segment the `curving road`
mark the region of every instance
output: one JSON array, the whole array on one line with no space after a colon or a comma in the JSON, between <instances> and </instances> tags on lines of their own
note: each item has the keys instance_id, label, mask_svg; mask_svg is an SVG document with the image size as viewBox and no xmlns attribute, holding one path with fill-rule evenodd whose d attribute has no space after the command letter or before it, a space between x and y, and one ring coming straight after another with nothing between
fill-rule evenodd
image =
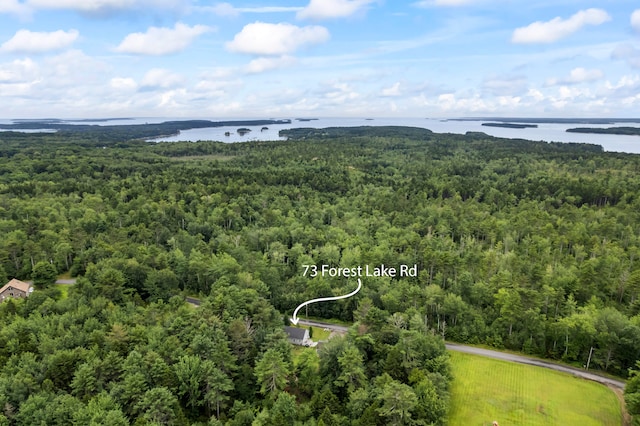
<instances>
[{"instance_id":1,"label":"curving road","mask_svg":"<svg viewBox=\"0 0 640 426\"><path fill-rule=\"evenodd\" d=\"M575 376L601 383L624 391L625 384L623 381L597 375L581 369L557 364L550 362L521 355L512 354L503 352L454 343L446 343L445 345L448 350L488 357L513 362L537 366L571 374ZM348 331L348 327L331 324L318 321L299 320L299 324L303 325L327 328L335 331L342 332Z\"/></svg>"}]
</instances>

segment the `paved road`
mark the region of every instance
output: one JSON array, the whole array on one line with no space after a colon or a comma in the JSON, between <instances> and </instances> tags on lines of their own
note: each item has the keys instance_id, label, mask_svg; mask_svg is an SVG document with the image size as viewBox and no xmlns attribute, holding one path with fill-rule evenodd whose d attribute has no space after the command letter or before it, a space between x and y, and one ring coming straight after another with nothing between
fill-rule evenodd
<instances>
[{"instance_id":1,"label":"paved road","mask_svg":"<svg viewBox=\"0 0 640 426\"><path fill-rule=\"evenodd\" d=\"M72 279L57 279L54 284L72 285L76 283L76 279L74 278ZM33 284L33 281L31 280L27 281L23 281L29 284Z\"/></svg>"},{"instance_id":2,"label":"paved road","mask_svg":"<svg viewBox=\"0 0 640 426\"><path fill-rule=\"evenodd\" d=\"M298 323L298 324L308 326L312 326L330 329L331 330L339 332L347 332L349 327L315 321L305 320L300 319Z\"/></svg>"},{"instance_id":3,"label":"paved road","mask_svg":"<svg viewBox=\"0 0 640 426\"><path fill-rule=\"evenodd\" d=\"M606 377L600 376L581 369L557 364L534 358L470 346L454 343L446 343L447 350L462 352L472 354L513 362L537 366L571 374L575 376L598 382L609 386L623 390L625 386L624 382ZM349 327L335 325L317 321L312 321L300 320L299 324L326 328L337 331L346 332Z\"/></svg>"},{"instance_id":4,"label":"paved road","mask_svg":"<svg viewBox=\"0 0 640 426\"><path fill-rule=\"evenodd\" d=\"M188 296L184 299L186 299L186 302L192 304L196 306L200 306L201 304L201 300L193 297L188 297Z\"/></svg>"}]
</instances>

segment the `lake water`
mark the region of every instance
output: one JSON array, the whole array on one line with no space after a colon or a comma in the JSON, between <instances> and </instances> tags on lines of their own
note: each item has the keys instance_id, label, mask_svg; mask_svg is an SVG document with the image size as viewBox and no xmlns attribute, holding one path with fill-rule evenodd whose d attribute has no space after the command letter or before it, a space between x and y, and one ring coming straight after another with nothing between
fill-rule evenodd
<instances>
[{"instance_id":1,"label":"lake water","mask_svg":"<svg viewBox=\"0 0 640 426\"><path fill-rule=\"evenodd\" d=\"M416 118L378 118L374 119L356 118L321 118L317 120L299 121L293 119L291 124L268 125L268 130L261 131L262 126L245 126L253 131L241 136L236 131L239 126L229 127L194 129L183 131L178 135L158 139L158 141L185 141L214 140L228 142L283 140L278 134L279 130L304 127L319 128L334 127L369 126L384 126L388 125L420 127L428 129L436 133L450 133L463 134L469 131L483 132L489 135L507 138L517 138L536 141L573 142L589 143L601 145L607 151L634 153L640 153L640 136L569 133L565 130L574 127L587 127L587 125L544 123L538 124L537 128L516 129L482 126L483 121L462 121ZM593 125L589 124L588 127L599 127L603 128L616 126L616 124L600 125ZM628 122L620 126L630 126ZM230 136L225 136L225 132L230 132Z\"/></svg>"},{"instance_id":2,"label":"lake water","mask_svg":"<svg viewBox=\"0 0 640 426\"><path fill-rule=\"evenodd\" d=\"M591 127L638 126L638 124L626 123L599 125L544 123L540 123L537 128L512 129L508 128L481 126L489 120L467 121L419 118L321 118L303 122L292 117L290 124L267 125L268 129L262 131L263 126L232 126L184 130L177 135L155 139L153 141L162 142L212 140L232 143L237 142L283 140L278 134L279 130L304 127L321 128L329 127L380 126L394 125L425 128L437 133L450 133L463 134L469 131L483 132L489 135L499 137L552 142L577 142L601 145L607 151L633 153L640 153L640 136L569 133L565 130L574 127ZM64 120L70 124L82 124L113 125L155 123L174 120L185 120L189 118L136 118L132 119L118 118L120 119L91 121L85 120ZM252 131L242 136L236 132L239 127L248 127ZM205 118L212 121L241 120L243 118ZM11 120L0 120L0 123L11 123ZM229 131L229 136L224 135Z\"/></svg>"}]
</instances>

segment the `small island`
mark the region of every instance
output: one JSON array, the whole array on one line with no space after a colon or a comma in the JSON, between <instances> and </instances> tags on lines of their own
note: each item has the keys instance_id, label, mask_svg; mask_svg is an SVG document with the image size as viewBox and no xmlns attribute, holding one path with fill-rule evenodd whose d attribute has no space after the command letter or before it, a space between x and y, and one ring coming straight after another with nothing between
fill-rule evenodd
<instances>
[{"instance_id":1,"label":"small island","mask_svg":"<svg viewBox=\"0 0 640 426\"><path fill-rule=\"evenodd\" d=\"M633 135L640 136L640 128L636 127L610 127L608 128L570 128L566 130L566 132L579 133L607 134L622 135Z\"/></svg>"},{"instance_id":2,"label":"small island","mask_svg":"<svg viewBox=\"0 0 640 426\"><path fill-rule=\"evenodd\" d=\"M242 136L246 134L251 132L251 129L247 128L239 128L238 130L237 128L237 133Z\"/></svg>"},{"instance_id":3,"label":"small island","mask_svg":"<svg viewBox=\"0 0 640 426\"><path fill-rule=\"evenodd\" d=\"M530 124L512 123L498 122L500 123L493 122L489 122L487 123L482 123L482 126L495 127L499 127L517 129L532 128L536 128L539 126L536 124Z\"/></svg>"}]
</instances>

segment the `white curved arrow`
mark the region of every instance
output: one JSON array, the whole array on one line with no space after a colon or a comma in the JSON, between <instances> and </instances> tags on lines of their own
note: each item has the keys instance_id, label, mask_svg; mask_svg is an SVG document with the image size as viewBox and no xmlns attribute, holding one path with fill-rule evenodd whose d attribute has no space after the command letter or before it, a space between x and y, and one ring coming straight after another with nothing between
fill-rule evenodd
<instances>
[{"instance_id":1,"label":"white curved arrow","mask_svg":"<svg viewBox=\"0 0 640 426\"><path fill-rule=\"evenodd\" d=\"M299 318L297 318L298 311L303 307L312 303L338 300L348 298L356 294L361 288L362 284L360 278L358 278L358 285L357 289L350 293L346 295L340 296L328 297L313 299L305 302L299 305L294 311L293 316L290 320L293 325L297 325Z\"/></svg>"}]
</instances>

